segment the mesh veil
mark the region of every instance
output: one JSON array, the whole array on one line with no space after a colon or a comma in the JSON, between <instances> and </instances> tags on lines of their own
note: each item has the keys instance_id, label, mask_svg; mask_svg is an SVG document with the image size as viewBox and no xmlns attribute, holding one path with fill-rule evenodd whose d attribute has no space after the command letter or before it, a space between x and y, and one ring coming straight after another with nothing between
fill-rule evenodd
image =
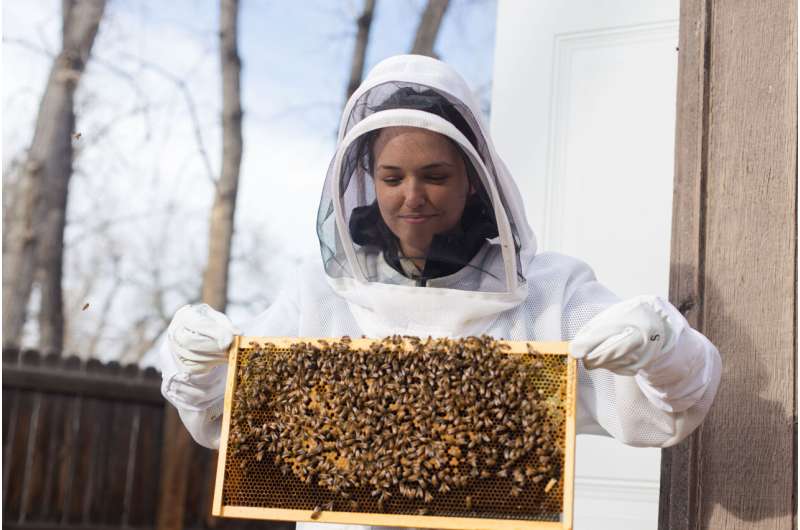
<instances>
[{"instance_id":1,"label":"mesh veil","mask_svg":"<svg viewBox=\"0 0 800 530\"><path fill-rule=\"evenodd\" d=\"M466 104L440 89L418 83L391 81L381 83L360 94L349 106L350 111L344 124L339 147L341 159L340 172L336 175L333 161L330 166L318 212L317 227L322 257L327 274L332 278L353 277L357 276L346 256L342 234L336 227L337 220L334 214L334 192L341 197L344 220L351 233L344 235L353 238L353 215L374 204L375 196L372 171L373 163L372 147L379 130L374 130L359 136L346 146L341 144L357 124L378 113L394 109L418 110L440 117L452 124L466 139L477 154L480 164L475 164L460 145L470 183L477 190L462 222L470 222L466 217L482 211L488 223L496 224L493 201L485 183L491 178L491 186L496 188L498 201L510 226L517 280L521 284L525 282L521 260L522 247L518 220L509 207L505 189L498 184L496 164L490 147L476 116ZM485 288L505 283L504 271L485 267L480 256L461 253L446 248L438 250L440 258L454 265L453 269L468 268L489 276L485 282L479 282ZM382 251L386 253L387 247L363 246L354 241L363 275L370 282L387 282L402 281L402 275L381 274ZM450 282L447 287L457 289L474 289L474 282ZM382 227L385 239L393 238L378 216L372 223ZM487 245L498 244L493 239L497 234L487 230Z\"/></svg>"}]
</instances>

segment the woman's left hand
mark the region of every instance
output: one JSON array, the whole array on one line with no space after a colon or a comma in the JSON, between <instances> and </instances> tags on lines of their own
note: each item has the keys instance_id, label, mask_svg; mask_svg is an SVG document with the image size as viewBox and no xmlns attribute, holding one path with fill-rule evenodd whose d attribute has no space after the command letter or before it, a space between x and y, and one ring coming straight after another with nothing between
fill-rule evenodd
<instances>
[{"instance_id":1,"label":"woman's left hand","mask_svg":"<svg viewBox=\"0 0 800 530\"><path fill-rule=\"evenodd\" d=\"M659 298L652 296L640 296L611 306L595 316L580 330L570 344L570 354L577 359L582 359L586 369L604 368L618 374L632 376L645 369L666 352L672 349L682 326L676 322L671 322L668 310Z\"/></svg>"}]
</instances>

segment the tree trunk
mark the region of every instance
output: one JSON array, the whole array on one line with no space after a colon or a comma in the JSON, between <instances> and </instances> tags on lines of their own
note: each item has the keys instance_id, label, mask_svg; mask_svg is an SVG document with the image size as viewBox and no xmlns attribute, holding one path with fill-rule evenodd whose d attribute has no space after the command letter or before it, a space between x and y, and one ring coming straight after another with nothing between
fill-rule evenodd
<instances>
[{"instance_id":1,"label":"tree trunk","mask_svg":"<svg viewBox=\"0 0 800 530\"><path fill-rule=\"evenodd\" d=\"M68 187L72 169L72 135L75 123L74 94L89 58L105 6L105 0L63 0L63 42L61 51L54 61L40 105L33 138L17 189L17 200L9 214L7 245L4 249L3 288L3 346L19 346L34 279L34 273L38 268L42 294L40 318L40 350L60 352L63 340L63 314L61 284L63 261L63 236L65 224Z\"/></svg>"},{"instance_id":2,"label":"tree trunk","mask_svg":"<svg viewBox=\"0 0 800 530\"><path fill-rule=\"evenodd\" d=\"M222 112L223 140L221 173L216 185L215 197L210 216L207 266L203 277L202 300L219 311L224 311L227 304L228 275L234 227L234 218L240 166L243 147L241 124L242 114L240 99L240 77L241 63L237 49L239 0L220 0L220 51L222 82ZM162 475L160 484L161 494L157 526L158 530L179 530L185 527L185 512L187 501L187 484L190 466L202 459L209 458L207 454L194 444L174 408L169 407L164 419L164 430L172 435L165 439L162 455L168 465L167 472Z\"/></svg>"},{"instance_id":3,"label":"tree trunk","mask_svg":"<svg viewBox=\"0 0 800 530\"><path fill-rule=\"evenodd\" d=\"M428 0L428 3L419 23L411 53L436 57L433 49L436 41L442 20L449 4L449 0Z\"/></svg>"},{"instance_id":4,"label":"tree trunk","mask_svg":"<svg viewBox=\"0 0 800 530\"><path fill-rule=\"evenodd\" d=\"M351 71L345 100L348 100L353 93L361 83L363 74L366 53L375 5L375 0L365 0L363 12L356 22L358 28L352 63L351 64Z\"/></svg>"},{"instance_id":5,"label":"tree trunk","mask_svg":"<svg viewBox=\"0 0 800 530\"><path fill-rule=\"evenodd\" d=\"M228 273L234 229L234 218L240 166L242 154L242 113L240 101L240 77L241 63L237 50L238 0L221 0L220 25L220 51L222 75L222 92L223 102L222 111L223 135L222 166L210 218L208 259L203 281L202 300L220 311L224 311L227 304Z\"/></svg>"}]
</instances>

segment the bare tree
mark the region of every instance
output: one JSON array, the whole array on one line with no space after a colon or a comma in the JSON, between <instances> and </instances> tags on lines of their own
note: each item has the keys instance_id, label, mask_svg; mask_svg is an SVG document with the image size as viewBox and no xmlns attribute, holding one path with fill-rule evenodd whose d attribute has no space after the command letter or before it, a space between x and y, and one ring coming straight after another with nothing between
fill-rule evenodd
<instances>
[{"instance_id":1,"label":"bare tree","mask_svg":"<svg viewBox=\"0 0 800 530\"><path fill-rule=\"evenodd\" d=\"M40 319L40 348L46 351L60 351L63 343L63 306L61 286L63 263L63 242L69 181L72 173L73 151L72 143L75 123L74 94L88 61L105 7L105 0L62 0L62 48L52 65L45 91L40 104L33 139L18 183L15 202L9 212L6 244L3 250L3 345L19 345L36 270L41 290Z\"/></svg>"},{"instance_id":2,"label":"bare tree","mask_svg":"<svg viewBox=\"0 0 800 530\"><path fill-rule=\"evenodd\" d=\"M242 136L242 113L240 101L240 77L241 63L237 49L239 0L220 0L220 55L222 79L222 160L220 178L216 181L214 202L210 213L208 252L202 287L202 300L221 312L225 310L228 298L228 282L234 227L234 218L243 145ZM163 458L169 458L170 464L162 477L160 488L169 493L160 497L158 530L176 530L183 528L188 470L191 462L209 458L206 452L200 453L192 443L190 435L183 426L176 409L168 407L164 419L165 432L171 433L170 439L165 441L162 451Z\"/></svg>"},{"instance_id":3,"label":"bare tree","mask_svg":"<svg viewBox=\"0 0 800 530\"><path fill-rule=\"evenodd\" d=\"M436 57L433 49L438 35L442 20L449 4L449 0L428 0L427 6L420 19L411 53Z\"/></svg>"},{"instance_id":4,"label":"bare tree","mask_svg":"<svg viewBox=\"0 0 800 530\"><path fill-rule=\"evenodd\" d=\"M361 15L357 20L357 31L356 40L351 67L350 77L347 88L346 101L350 97L360 84L362 79L368 42L375 6L375 0L365 0L364 5L364 9Z\"/></svg>"},{"instance_id":5,"label":"bare tree","mask_svg":"<svg viewBox=\"0 0 800 530\"><path fill-rule=\"evenodd\" d=\"M210 218L207 267L203 277L202 300L218 310L223 311L227 304L228 276L234 227L234 218L243 145L242 136L242 113L240 99L240 77L241 63L237 49L238 19L238 0L220 0L220 53L222 76L222 116L223 134L222 165L220 177L216 184L216 191Z\"/></svg>"}]
</instances>

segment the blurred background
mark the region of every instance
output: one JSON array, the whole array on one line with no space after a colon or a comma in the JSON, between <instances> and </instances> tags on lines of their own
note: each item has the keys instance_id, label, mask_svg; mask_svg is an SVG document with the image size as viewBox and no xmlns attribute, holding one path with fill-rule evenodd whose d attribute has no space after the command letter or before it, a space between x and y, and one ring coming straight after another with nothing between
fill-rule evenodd
<instances>
[{"instance_id":1,"label":"blurred background","mask_svg":"<svg viewBox=\"0 0 800 530\"><path fill-rule=\"evenodd\" d=\"M157 346L176 308L203 299L241 323L267 308L283 283L291 281L300 259L319 259L315 227L316 210L344 102L371 66L391 55L413 52L435 56L453 65L477 94L497 147L518 183L540 248L575 255L592 265L601 281L622 297L646 293L667 296L672 200L679 1L419 0L169 0L6 0L2 6L3 56L3 244L4 460L4 522L32 530L40 520L61 528L85 525L210 528L226 525L209 514L215 464L212 453L193 444L171 407L165 407L159 392ZM657 526L660 449L634 449L602 436L578 437L575 528L645 530Z\"/></svg>"},{"instance_id":2,"label":"blurred background","mask_svg":"<svg viewBox=\"0 0 800 530\"><path fill-rule=\"evenodd\" d=\"M62 241L57 241L58 226L38 239L54 247L26 289L19 289L19 279L4 278L4 307L25 323L21 328L5 318L3 342L108 360L155 365L154 346L178 306L200 300L209 254L208 242L212 205L221 179L224 136L236 137L235 126L224 132L219 1L107 1L93 39L84 28L85 70L73 70L76 84L71 106L76 120L67 146L34 135L37 120L67 119L66 101L57 109L43 100L54 64L62 51L63 3L57 0L12 0L3 2L3 167L4 257L24 248L12 232L17 224L40 225L10 206L29 200L32 192L24 182L31 173L32 158L72 156L72 168L63 160L58 174L64 192L52 202L67 200ZM241 70L241 165L225 181L238 180L227 289L226 310L237 323L264 310L299 258L319 256L314 222L322 183L333 152L340 114L351 84L381 59L417 48L453 64L480 96L488 115L490 103L496 9L494 0L454 0L430 5L424 0L361 1L313 0L305 2L246 0L239 2L236 34ZM48 295L58 281L58 254L63 263L60 281L63 294L62 308L53 307L58 297ZM216 278L214 289L225 291L225 280ZM61 342L48 329L64 329ZM74 15L70 22L79 33L81 23ZM40 314L44 294L47 315ZM35 267L31 261L18 269Z\"/></svg>"},{"instance_id":3,"label":"blurred background","mask_svg":"<svg viewBox=\"0 0 800 530\"><path fill-rule=\"evenodd\" d=\"M195 444L161 394L155 349L177 307L204 299L240 323L265 309L302 259L319 259L313 220L344 101L369 68L389 55L412 52L436 56L456 67L479 97L498 151L514 175L541 250L561 251L589 262L600 281L623 298L645 293L666 296L673 272L673 300L725 354L724 384L699 434L665 454L662 475L659 448L632 448L600 435L577 437L575 529L657 529L660 483L663 527L787 528L796 520L796 467L786 463L796 442L796 299L788 292L796 287L796 115L797 1L719 3L683 0L7 0L2 2L3 234L3 527L17 530L270 528L291 529L293 524L223 520L210 516L217 454ZM679 55L681 98L676 103ZM684 26L679 50L678 19Z\"/></svg>"}]
</instances>

